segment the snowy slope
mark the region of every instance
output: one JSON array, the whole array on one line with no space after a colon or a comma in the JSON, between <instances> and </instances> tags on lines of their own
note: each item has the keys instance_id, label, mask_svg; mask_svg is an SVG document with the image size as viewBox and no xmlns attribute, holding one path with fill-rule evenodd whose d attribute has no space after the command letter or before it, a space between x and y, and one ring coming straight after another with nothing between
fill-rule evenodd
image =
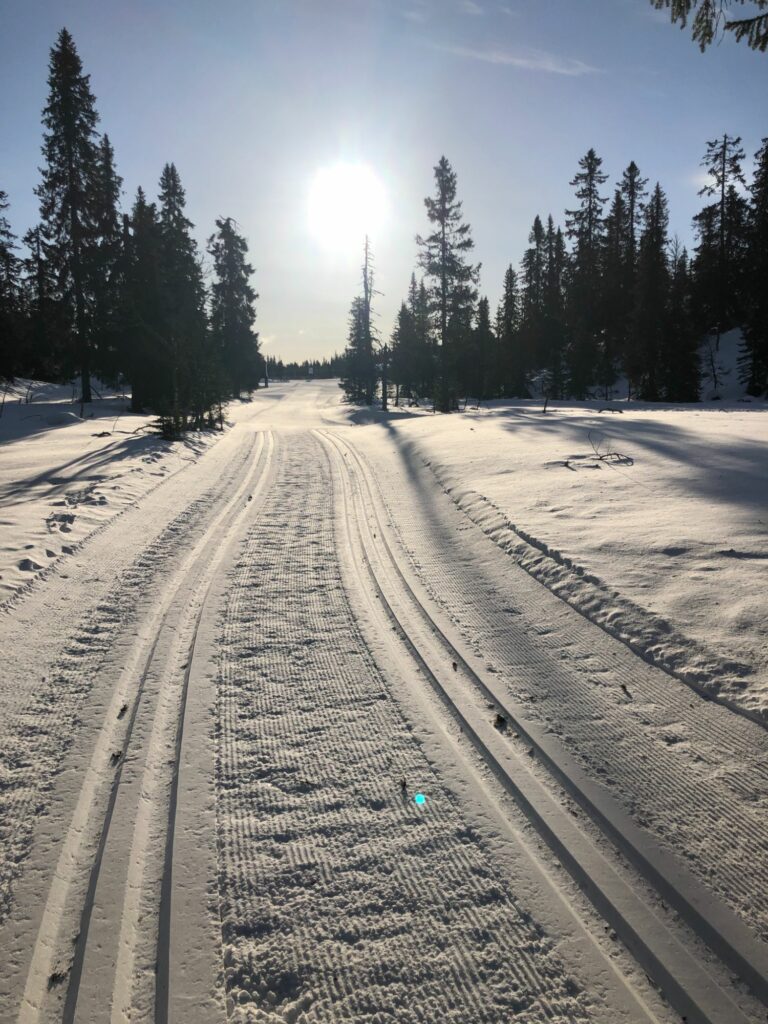
<instances>
[{"instance_id":1,"label":"snowy slope","mask_svg":"<svg viewBox=\"0 0 768 1024\"><path fill-rule=\"evenodd\" d=\"M426 413L396 414L389 421L399 443L423 459L461 508L540 581L647 658L707 692L759 717L768 711L768 627L765 614L765 582L768 565L768 408L765 403L686 407L615 403L606 411L600 403L551 403L545 416L540 402L497 403L457 415L438 417Z\"/></svg>"},{"instance_id":2,"label":"snowy slope","mask_svg":"<svg viewBox=\"0 0 768 1024\"><path fill-rule=\"evenodd\" d=\"M84 539L158 484L193 461L215 441L215 434L191 434L176 442L163 441L151 428L153 417L127 413L128 398L111 395L88 405L82 419L79 405L72 402L72 387L19 380L7 390L0 425L0 601L5 603L62 558L67 559Z\"/></svg>"}]
</instances>

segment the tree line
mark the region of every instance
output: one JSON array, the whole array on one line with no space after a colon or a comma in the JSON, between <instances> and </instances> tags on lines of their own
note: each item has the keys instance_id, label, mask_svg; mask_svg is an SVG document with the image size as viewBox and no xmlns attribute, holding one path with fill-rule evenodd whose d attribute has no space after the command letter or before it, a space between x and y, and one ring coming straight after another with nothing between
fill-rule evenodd
<instances>
[{"instance_id":1,"label":"tree line","mask_svg":"<svg viewBox=\"0 0 768 1024\"><path fill-rule=\"evenodd\" d=\"M111 386L130 384L133 410L157 413L165 433L174 435L189 427L213 426L222 416L222 402L256 386L265 371L254 326L256 293L250 283L254 271L248 260L248 245L231 217L218 218L206 246L213 265L213 280L207 288L201 258L186 211L186 197L177 168L168 162L161 172L157 199L151 201L140 187L129 212L119 210L122 186L108 134L99 135L96 101L71 34L63 28L50 52L47 103L42 113L43 133L41 180L35 191L39 201L40 221L23 236L23 256L6 216L8 195L0 190L0 379L21 376L57 381L79 377L81 402L91 402L93 377Z\"/></svg>"},{"instance_id":2,"label":"tree line","mask_svg":"<svg viewBox=\"0 0 768 1024\"><path fill-rule=\"evenodd\" d=\"M455 408L460 398L531 397L533 391L554 398L610 397L621 378L628 398L682 402L699 399L702 371L719 387L717 354L722 334L736 326L743 331L738 374L748 393L757 397L768 390L768 141L761 141L751 182L747 183L742 167L745 157L740 138L726 134L708 143L703 161L708 180L700 193L708 200L694 219L696 243L692 256L669 231L668 201L659 182L650 189L634 160L626 167L610 198L602 193L608 177L594 148L585 153L572 180L574 207L565 211L565 227L536 215L521 262L505 271L501 301L494 314L478 290L480 265L472 262L473 243L470 225L464 221L455 172L444 156L434 168L435 192L424 200L430 233L416 236L419 259L387 345L382 343L372 323L372 259L366 239L361 292L352 303L342 385L350 400L370 403L380 388L384 405L391 390L395 401L428 396L441 411Z\"/></svg>"}]
</instances>

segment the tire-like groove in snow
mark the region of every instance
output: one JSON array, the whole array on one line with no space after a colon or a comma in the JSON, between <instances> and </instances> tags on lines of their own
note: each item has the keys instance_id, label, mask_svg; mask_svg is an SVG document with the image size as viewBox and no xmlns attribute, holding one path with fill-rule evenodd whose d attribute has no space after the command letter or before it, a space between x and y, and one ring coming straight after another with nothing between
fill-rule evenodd
<instances>
[{"instance_id":1,"label":"tire-like groove in snow","mask_svg":"<svg viewBox=\"0 0 768 1024\"><path fill-rule=\"evenodd\" d=\"M146 849L140 836L136 850L139 816L146 824L162 797L162 781L172 781L176 765L175 755L169 762L162 749L163 729L169 727L164 718L169 712L158 695L163 688L156 684L157 707L147 712L153 716L148 731L147 752L129 747L141 711L147 683L160 659L161 680L173 674L182 652L173 645L173 635L162 645L163 633L182 635L191 622L192 639L183 646L189 663L211 579L228 540L255 507L251 499L259 496L268 477L273 447L272 433L254 434L252 455L233 494L208 523L201 537L183 558L156 607L151 635L140 642L115 689L113 700L95 744L71 824L60 844L61 851L40 926L17 1019L19 1024L44 1020L52 963L60 945L72 884L83 868L83 844L87 835L97 834L98 840L79 917L81 927L75 938L62 1014L62 1024L73 1024L82 1017L77 1011L89 949L89 935L98 886L105 867L105 852L111 836L115 807L124 782L123 767L130 756L147 753L135 816L128 824L134 837L127 863L116 866L126 901L107 910L117 917L108 933L118 934L110 1016L115 1010L114 995L120 982L131 992L133 977L121 975L121 966L133 963L131 944L137 933ZM123 745L100 825L94 821L106 758L122 729ZM180 749L184 694L183 689L170 715L176 714L174 737L175 754ZM122 717L111 713L127 692L131 692L131 713L127 723L115 724ZM138 684L128 691L133 670L144 652L145 660ZM167 929L158 930L157 961L162 964L163 956L159 943L167 940ZM158 763L171 771L171 780L159 779ZM103 979L88 978L89 984L96 984L103 1002ZM109 954L97 943L97 954L109 963ZM171 827L171 807L166 814L165 830ZM152 764L152 740L159 746ZM158 972L156 986L162 985L163 973Z\"/></svg>"},{"instance_id":2,"label":"tire-like groove in snow","mask_svg":"<svg viewBox=\"0 0 768 1024\"><path fill-rule=\"evenodd\" d=\"M352 444L329 431L319 431L351 478L349 454L357 467L360 506L357 523L367 522L365 504L376 526L377 545L369 535L367 546L360 535L363 559L380 598L408 649L506 788L510 790L561 860L679 1011L693 1020L730 1022L744 1019L738 1010L666 929L605 863L601 871L594 870L605 859L579 831L573 822L546 805L547 794L528 771L524 758L516 758L515 778L487 741L495 730L478 724L476 716L468 716L455 695L461 689L425 659L406 622L389 601L372 561L385 551L387 568L395 573L395 585L405 593L410 611L416 611L436 640L463 671L467 679L504 714L562 785L707 943L764 1001L768 987L765 954L740 920L701 889L696 880L650 843L612 800L597 792L577 767L533 723L528 723L506 695L500 695L497 686L481 677L443 630L407 581L386 537L369 471ZM672 958L679 962L672 968L668 962ZM520 783L527 774L528 786Z\"/></svg>"}]
</instances>

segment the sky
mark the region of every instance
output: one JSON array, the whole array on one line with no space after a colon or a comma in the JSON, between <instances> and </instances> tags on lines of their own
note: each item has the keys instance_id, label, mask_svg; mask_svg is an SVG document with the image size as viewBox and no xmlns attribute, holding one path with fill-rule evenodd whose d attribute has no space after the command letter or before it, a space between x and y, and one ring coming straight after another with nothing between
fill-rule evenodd
<instances>
[{"instance_id":1,"label":"sky","mask_svg":"<svg viewBox=\"0 0 768 1024\"><path fill-rule=\"evenodd\" d=\"M458 192L475 241L474 260L481 263L481 292L497 305L506 266L519 264L535 214L563 223L580 157L593 146L610 177L603 190L607 196L631 159L653 183L659 179L670 200L670 231L690 246L706 141L726 132L742 137L750 172L753 155L768 132L768 54L755 53L727 38L702 54L690 36L644 0L129 0L0 0L0 188L9 193L11 226L20 235L38 219L36 196L49 50L63 25L72 33L96 97L101 130L110 136L124 183L123 207L128 210L139 184L153 197L164 162L173 161L179 169L201 252L218 216L234 217L248 241L258 293L257 325L265 352L289 360L325 357L344 348L349 305L360 289L363 236L370 219L376 271L376 323L385 340L418 259L415 236L429 231L423 199L434 191L433 167L444 153L458 175ZM330 228L327 204L344 204L351 178L333 177L337 165L354 166L376 182L378 214L340 234ZM318 175L337 186L317 196Z\"/></svg>"}]
</instances>

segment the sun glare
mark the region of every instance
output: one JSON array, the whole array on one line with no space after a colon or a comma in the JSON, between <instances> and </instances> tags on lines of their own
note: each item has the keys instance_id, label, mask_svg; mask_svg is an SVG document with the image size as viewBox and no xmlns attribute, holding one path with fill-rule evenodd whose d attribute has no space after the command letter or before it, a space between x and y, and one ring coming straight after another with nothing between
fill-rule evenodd
<instances>
[{"instance_id":1,"label":"sun glare","mask_svg":"<svg viewBox=\"0 0 768 1024\"><path fill-rule=\"evenodd\" d=\"M335 251L350 250L362 245L365 234L377 237L387 220L388 207L386 191L383 184L372 168L364 164L341 163L318 170L310 187L308 206L309 230L324 248Z\"/></svg>"}]
</instances>

